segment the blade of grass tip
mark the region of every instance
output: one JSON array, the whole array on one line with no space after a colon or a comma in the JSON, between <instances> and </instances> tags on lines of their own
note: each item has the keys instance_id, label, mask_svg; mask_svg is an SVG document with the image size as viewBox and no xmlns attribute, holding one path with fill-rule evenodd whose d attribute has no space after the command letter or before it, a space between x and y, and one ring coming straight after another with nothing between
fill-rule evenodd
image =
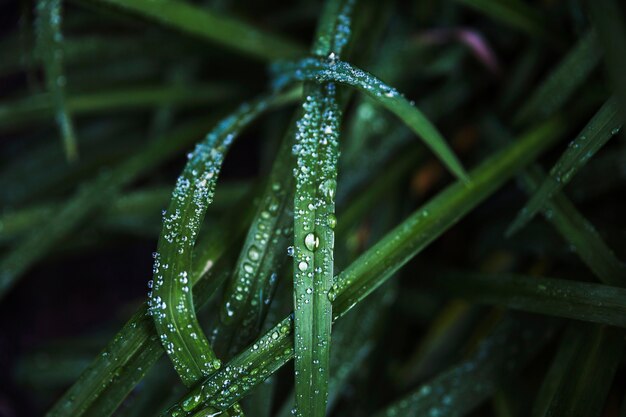
<instances>
[{"instance_id":1,"label":"blade of grass tip","mask_svg":"<svg viewBox=\"0 0 626 417\"><path fill-rule=\"evenodd\" d=\"M549 31L547 27L548 23L545 18L529 5L525 2L517 0L457 0L457 1L482 13L510 27L521 31L533 37L545 40L554 46L559 42L554 34Z\"/></svg>"},{"instance_id":2,"label":"blade of grass tip","mask_svg":"<svg viewBox=\"0 0 626 417\"><path fill-rule=\"evenodd\" d=\"M294 152L296 156L294 210L294 265L293 274L294 284L295 364L295 416L300 417L321 417L326 415L330 361L332 306L327 294L333 284L334 258L335 198L337 183L337 168L339 153L339 132L341 120L341 110L337 102L336 85L331 82L320 84L309 82L304 85L302 116L296 124ZM322 12L311 51L312 55L335 58L341 55L351 35L352 14L356 0L327 0Z\"/></svg>"},{"instance_id":3,"label":"blade of grass tip","mask_svg":"<svg viewBox=\"0 0 626 417\"><path fill-rule=\"evenodd\" d=\"M276 35L262 31L232 17L224 16L212 11L184 2L169 0L161 0L157 3L147 0L97 0L101 3L114 6L181 31L210 41L258 59L269 60L291 58L304 55L306 51L299 45Z\"/></svg>"},{"instance_id":4,"label":"blade of grass tip","mask_svg":"<svg viewBox=\"0 0 626 417\"><path fill-rule=\"evenodd\" d=\"M46 417L77 417L87 414L91 417L108 417L143 377L140 371L147 372L160 356L164 353L154 326L152 317L148 313L148 304L143 304L85 371L75 383L55 404L47 413ZM190 280L194 288L194 294L198 308L202 306L219 287L230 271L229 252L239 249L235 244L243 233L247 220L252 217L252 210L243 204L240 209L229 214L217 224L223 227L213 228L206 239L200 239L195 248L194 265ZM135 375L133 384L128 383L127 373ZM126 381L122 385L117 381ZM107 408L101 405L108 404Z\"/></svg>"},{"instance_id":5,"label":"blade of grass tip","mask_svg":"<svg viewBox=\"0 0 626 417\"><path fill-rule=\"evenodd\" d=\"M583 335L570 360L567 367L545 413L538 415L553 416L559 415L577 417L597 417L602 415L609 392L613 383L613 378L621 362L626 341L624 330L608 326L593 326L585 325L578 329Z\"/></svg>"},{"instance_id":6,"label":"blade of grass tip","mask_svg":"<svg viewBox=\"0 0 626 417\"><path fill-rule=\"evenodd\" d=\"M468 177L459 160L436 128L413 103L404 98L397 90L387 85L372 75L336 58L336 56L331 56L325 60L317 58L306 58L297 62L282 63L274 67L276 77L274 83L277 88L288 82L295 80L305 81L312 80L322 83L327 82L335 82L353 87L373 98L375 102L383 106L402 120L411 130L417 134L451 172L458 178L467 182Z\"/></svg>"},{"instance_id":7,"label":"blade of grass tip","mask_svg":"<svg viewBox=\"0 0 626 417\"><path fill-rule=\"evenodd\" d=\"M599 63L602 54L594 32L590 30L582 37L556 66L533 92L514 117L514 123L519 125L548 117L560 110L565 103L569 100L578 88L582 86Z\"/></svg>"},{"instance_id":8,"label":"blade of grass tip","mask_svg":"<svg viewBox=\"0 0 626 417\"><path fill-rule=\"evenodd\" d=\"M256 338L272 298L278 274L286 260L285 248L288 246L293 226L293 200L294 196L293 161L291 154L291 146L295 123L287 131L268 177L264 192L243 246L232 277L225 291L220 312L220 323L213 333L213 345L219 356L230 357Z\"/></svg>"},{"instance_id":9,"label":"blade of grass tip","mask_svg":"<svg viewBox=\"0 0 626 417\"><path fill-rule=\"evenodd\" d=\"M492 194L517 172L535 159L558 139L565 129L564 121L560 118L550 120L529 131L513 144L489 158L471 172L472 187L468 187L462 182L455 183L440 193L393 230L366 252L335 278L335 283L328 295L333 303L333 319L339 319L358 303L389 279L399 268L462 218L466 214ZM186 395L183 400L164 412L164 416L188 416L202 407L208 406L223 410L243 397L257 385L293 358L293 317L289 316L239 354L224 367ZM182 404L187 398L200 396L197 408L187 411L183 410Z\"/></svg>"},{"instance_id":10,"label":"blade of grass tip","mask_svg":"<svg viewBox=\"0 0 626 417\"><path fill-rule=\"evenodd\" d=\"M511 236L525 226L555 193L561 190L600 148L610 139L620 131L623 123L621 117L618 113L618 107L614 99L609 99L598 111L568 147L551 170L549 176L540 186L525 206L520 211L507 230L506 235Z\"/></svg>"},{"instance_id":11,"label":"blade of grass tip","mask_svg":"<svg viewBox=\"0 0 626 417\"><path fill-rule=\"evenodd\" d=\"M462 416L469 413L499 389L502 383L512 379L532 360L553 335L554 329L553 323L531 317L509 315L500 322L492 333L482 340L477 350L472 356L420 386L385 409L375 414L376 417L385 417L404 416L409 417L434 416L443 417Z\"/></svg>"},{"instance_id":12,"label":"blade of grass tip","mask_svg":"<svg viewBox=\"0 0 626 417\"><path fill-rule=\"evenodd\" d=\"M466 299L481 303L498 305L530 312L621 327L626 327L626 289L604 285L559 279L509 274L452 272L439 275L434 285Z\"/></svg>"},{"instance_id":13,"label":"blade of grass tip","mask_svg":"<svg viewBox=\"0 0 626 417\"><path fill-rule=\"evenodd\" d=\"M623 19L623 10L618 3L613 0L604 0L600 1L586 1L593 26L599 38L600 47L605 51L605 62L610 81L616 94L618 101L622 118L626 118L626 81L623 76L626 71L626 58L623 53L624 44L626 44L626 26Z\"/></svg>"},{"instance_id":14,"label":"blade of grass tip","mask_svg":"<svg viewBox=\"0 0 626 417\"><path fill-rule=\"evenodd\" d=\"M37 15L36 23L37 29L37 52L41 57L44 64L46 86L53 99L55 110L55 117L62 137L67 159L72 161L78 158L78 148L72 120L66 105L65 91L66 79L63 68L63 51L61 46L63 39L61 28L62 15L61 10L61 0L38 0L36 9Z\"/></svg>"},{"instance_id":15,"label":"blade of grass tip","mask_svg":"<svg viewBox=\"0 0 626 417\"><path fill-rule=\"evenodd\" d=\"M193 299L193 295L189 279L193 248L206 211L213 199L215 187L224 157L233 141L243 130L274 104L280 96L272 95L242 105L238 110L221 121L188 156L188 161L176 183L169 206L164 215L163 226L157 249L155 253L153 287L150 297L149 306L162 344L173 363L175 368L185 385L192 386L202 378L211 374L221 366L221 362L216 356L197 319Z\"/></svg>"}]
</instances>

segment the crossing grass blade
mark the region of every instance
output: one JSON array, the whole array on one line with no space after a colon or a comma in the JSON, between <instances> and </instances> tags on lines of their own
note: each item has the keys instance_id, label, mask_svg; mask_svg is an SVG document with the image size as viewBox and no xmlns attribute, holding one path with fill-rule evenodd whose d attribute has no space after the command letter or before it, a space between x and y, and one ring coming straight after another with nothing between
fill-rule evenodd
<instances>
[{"instance_id":1,"label":"crossing grass blade","mask_svg":"<svg viewBox=\"0 0 626 417\"><path fill-rule=\"evenodd\" d=\"M568 147L551 170L549 176L540 186L525 206L520 211L505 233L510 236L525 226L556 192L560 191L588 161L610 139L619 132L623 124L621 116L618 112L618 106L614 99L609 99L598 111L575 139L570 143Z\"/></svg>"},{"instance_id":2,"label":"crossing grass blade","mask_svg":"<svg viewBox=\"0 0 626 417\"><path fill-rule=\"evenodd\" d=\"M562 119L551 119L526 133L514 144L489 158L471 172L472 187L467 187L463 182L457 182L441 192L389 233L336 277L335 282L328 295L333 304L333 319L337 320L386 281L402 266L440 235L493 193L517 172L532 161L558 139L563 134L564 126ZM234 358L224 367L186 395L181 401L166 411L163 415L180 417L192 415L197 410L207 407L223 410L246 395L257 385L293 358L293 318L290 316L284 319L260 339ZM182 405L188 398L194 398L195 407L183 411Z\"/></svg>"},{"instance_id":3,"label":"crossing grass blade","mask_svg":"<svg viewBox=\"0 0 626 417\"><path fill-rule=\"evenodd\" d=\"M70 162L78 158L77 142L72 119L67 108L65 88L67 81L63 67L62 45L63 37L61 30L62 15L61 0L38 0L36 9L37 13L37 51L44 64L46 83L47 88L51 95L54 106L55 119L60 131L67 158Z\"/></svg>"},{"instance_id":4,"label":"crossing grass blade","mask_svg":"<svg viewBox=\"0 0 626 417\"><path fill-rule=\"evenodd\" d=\"M593 31L589 31L580 39L548 75L545 79L533 92L516 114L513 121L519 125L526 123L533 122L549 116L562 109L563 106L586 81L600 62L602 55L596 36Z\"/></svg>"},{"instance_id":5,"label":"crossing grass blade","mask_svg":"<svg viewBox=\"0 0 626 417\"><path fill-rule=\"evenodd\" d=\"M510 274L496 274L455 272L439 275L435 285L449 292L475 302L498 305L530 312L620 327L626 327L626 290L611 286L559 279Z\"/></svg>"},{"instance_id":6,"label":"crossing grass blade","mask_svg":"<svg viewBox=\"0 0 626 417\"><path fill-rule=\"evenodd\" d=\"M304 55L306 50L291 41L269 33L262 31L234 18L218 14L209 10L185 2L170 0L161 0L157 3L147 0L96 0L103 4L114 6L128 12L139 15L145 18L218 44L245 54L253 58L264 60L269 60L291 58Z\"/></svg>"},{"instance_id":7,"label":"crossing grass blade","mask_svg":"<svg viewBox=\"0 0 626 417\"><path fill-rule=\"evenodd\" d=\"M274 67L275 76L274 85L276 89L293 80L303 81L308 80L316 81L320 83L331 82L348 85L357 89L370 97L400 118L410 129L414 131L456 177L464 181L468 180L467 174L456 156L434 125L424 116L422 112L396 90L370 74L332 56L327 59L307 58L300 61L280 64Z\"/></svg>"},{"instance_id":8,"label":"crossing grass blade","mask_svg":"<svg viewBox=\"0 0 626 417\"><path fill-rule=\"evenodd\" d=\"M161 342L185 385L191 386L220 368L221 362L217 358L197 319L190 279L193 249L208 206L213 200L214 190L224 157L233 141L246 127L283 97L279 95L270 95L242 105L239 109L222 120L188 156L189 160L178 179L168 208L164 214L163 227L154 261L153 278L149 304Z\"/></svg>"}]
</instances>

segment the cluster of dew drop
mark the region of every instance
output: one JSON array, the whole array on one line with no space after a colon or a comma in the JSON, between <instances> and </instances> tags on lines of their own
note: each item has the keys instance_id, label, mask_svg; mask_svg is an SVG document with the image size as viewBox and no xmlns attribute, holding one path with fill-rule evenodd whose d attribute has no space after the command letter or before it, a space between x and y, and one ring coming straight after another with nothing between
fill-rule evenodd
<instances>
[{"instance_id":1,"label":"cluster of dew drop","mask_svg":"<svg viewBox=\"0 0 626 417\"><path fill-rule=\"evenodd\" d=\"M293 346L289 341L293 334L293 319L290 315L232 360L229 364L206 380L199 386L190 391L183 400L169 409L166 414L172 417L181 417L193 414L200 408L207 407L218 410L226 410L238 401L255 387L269 377L275 370L293 357Z\"/></svg>"},{"instance_id":2,"label":"cluster of dew drop","mask_svg":"<svg viewBox=\"0 0 626 417\"><path fill-rule=\"evenodd\" d=\"M196 318L191 288L191 279L188 270L191 264L191 254L206 211L213 198L218 175L225 155L238 133L260 113L267 108L269 102L262 100L253 105L243 104L234 114L220 122L214 130L188 154L188 161L174 188L169 208L163 212L163 226L158 251L154 253L153 278L149 283L148 311L154 319L161 342L181 376L191 373L190 363L200 364L202 374L208 374L221 367L221 362L216 359ZM195 351L184 346L195 345L202 353L197 357L189 358L185 356L187 351Z\"/></svg>"}]
</instances>

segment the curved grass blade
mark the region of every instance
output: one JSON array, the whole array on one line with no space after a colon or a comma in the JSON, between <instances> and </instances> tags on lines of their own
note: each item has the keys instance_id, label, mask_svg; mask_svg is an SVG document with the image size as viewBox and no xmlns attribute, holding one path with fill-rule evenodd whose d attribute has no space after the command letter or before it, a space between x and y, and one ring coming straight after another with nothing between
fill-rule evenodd
<instances>
[{"instance_id":1,"label":"curved grass blade","mask_svg":"<svg viewBox=\"0 0 626 417\"><path fill-rule=\"evenodd\" d=\"M234 139L245 128L279 99L280 95L271 95L243 105L231 115L222 120L188 156L189 160L177 181L169 207L164 214L163 227L155 255L153 287L150 297L150 310L162 343L180 377L187 386L191 386L212 373L220 367L221 363L217 358L197 319L193 301L192 289L189 283L192 252L206 211L213 198L214 190L224 157Z\"/></svg>"},{"instance_id":2,"label":"curved grass blade","mask_svg":"<svg viewBox=\"0 0 626 417\"><path fill-rule=\"evenodd\" d=\"M63 51L61 45L63 41L61 26L62 15L61 10L61 0L38 0L36 9L37 13L37 52L41 57L44 64L46 86L52 97L55 110L55 118L59 128L68 161L72 161L78 158L77 142L72 119L66 105L65 91L66 79L63 68Z\"/></svg>"},{"instance_id":3,"label":"curved grass blade","mask_svg":"<svg viewBox=\"0 0 626 417\"><path fill-rule=\"evenodd\" d=\"M613 377L620 364L626 342L623 329L606 326L595 326L583 325L575 329L581 335L568 358L562 359L567 361L567 365L544 413L539 411L532 417L549 416L596 417L602 415L607 397L613 381Z\"/></svg>"},{"instance_id":4,"label":"curved grass blade","mask_svg":"<svg viewBox=\"0 0 626 417\"><path fill-rule=\"evenodd\" d=\"M274 67L276 77L273 85L277 88L296 79L301 81L310 80L320 82L335 82L351 86L366 94L400 118L410 129L414 131L456 177L464 181L468 180L467 174L458 159L433 124L425 117L423 113L397 91L370 74L332 56L325 60L314 58L306 58L297 62L283 63Z\"/></svg>"},{"instance_id":5,"label":"curved grass blade","mask_svg":"<svg viewBox=\"0 0 626 417\"><path fill-rule=\"evenodd\" d=\"M417 417L425 416L458 417L468 414L482 402L497 391L502 383L512 379L529 363L550 339L554 331L554 324L531 317L510 315L504 318L498 325L491 335L481 342L476 352L469 358L437 376L375 415L377 417L392 417L396 416Z\"/></svg>"},{"instance_id":6,"label":"curved grass blade","mask_svg":"<svg viewBox=\"0 0 626 417\"><path fill-rule=\"evenodd\" d=\"M505 233L510 236L525 226L556 192L560 191L600 148L610 139L620 131L623 123L614 99L609 99L598 111L575 139L570 143L568 147L551 170L550 175L542 184L511 224Z\"/></svg>"},{"instance_id":7,"label":"curved grass blade","mask_svg":"<svg viewBox=\"0 0 626 417\"><path fill-rule=\"evenodd\" d=\"M458 182L450 186L413 214L362 255L345 270L335 278L335 283L328 295L333 303L333 319L337 320L368 295L385 282L403 265L475 207L496 191L519 170L532 161L557 140L564 130L564 122L560 119L553 119L524 134L515 144L489 158L471 172L472 187L467 187L464 183ZM166 411L163 415L181 417L191 415L195 411L207 406L223 411L246 395L258 384L293 358L293 318L289 316L283 320L260 339L234 358L224 367L186 395L183 400ZM183 410L182 403L189 398L193 398L197 406L187 411Z\"/></svg>"},{"instance_id":8,"label":"curved grass blade","mask_svg":"<svg viewBox=\"0 0 626 417\"><path fill-rule=\"evenodd\" d=\"M599 284L550 278L539 278L521 275L454 272L443 274L437 277L435 285L449 292L475 302L498 305L530 312L621 327L626 327L626 289Z\"/></svg>"},{"instance_id":9,"label":"curved grass blade","mask_svg":"<svg viewBox=\"0 0 626 417\"><path fill-rule=\"evenodd\" d=\"M92 417L108 417L124 399L143 376L164 352L155 329L153 319L148 313L148 304L143 304L92 363L75 383L55 404L46 415L50 417L77 417L87 414ZM231 252L238 248L235 244L244 232L247 221L252 215L252 210L242 205L242 209L234 211L220 222L223 226L212 230L207 239L201 239L195 248L194 265L190 280L194 288L194 295L198 309L206 302L226 278L230 267L228 260ZM135 375L133 384L129 383L127 373ZM119 384L120 379L127 381L124 385Z\"/></svg>"},{"instance_id":10,"label":"curved grass blade","mask_svg":"<svg viewBox=\"0 0 626 417\"><path fill-rule=\"evenodd\" d=\"M515 116L514 120L516 124L526 123L550 116L561 109L574 93L589 77L599 63L602 55L594 31L588 31L549 74L545 79L533 92Z\"/></svg>"},{"instance_id":11,"label":"curved grass blade","mask_svg":"<svg viewBox=\"0 0 626 417\"><path fill-rule=\"evenodd\" d=\"M306 51L298 45L276 35L262 31L234 18L224 16L186 2L167 0L160 0L156 2L149 0L97 0L102 3L111 5L155 21L178 30L206 39L258 59L269 60L291 58L304 55Z\"/></svg>"}]
</instances>

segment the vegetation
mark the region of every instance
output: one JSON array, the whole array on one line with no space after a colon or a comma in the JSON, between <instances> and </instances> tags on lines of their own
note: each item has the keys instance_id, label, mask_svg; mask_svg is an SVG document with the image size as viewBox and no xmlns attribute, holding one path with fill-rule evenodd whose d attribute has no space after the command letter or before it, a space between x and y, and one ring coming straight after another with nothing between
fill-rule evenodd
<instances>
[{"instance_id":1,"label":"vegetation","mask_svg":"<svg viewBox=\"0 0 626 417\"><path fill-rule=\"evenodd\" d=\"M552 2L510 0L437 2L353 0L279 2L160 0L29 0L0 7L4 27L0 47L0 133L4 138L0 160L0 367L0 414L58 417L161 416L177 417L470 416L626 416L623 363L626 340L626 276L623 245L626 148L621 127L626 116L626 8L615 0Z\"/></svg>"}]
</instances>

